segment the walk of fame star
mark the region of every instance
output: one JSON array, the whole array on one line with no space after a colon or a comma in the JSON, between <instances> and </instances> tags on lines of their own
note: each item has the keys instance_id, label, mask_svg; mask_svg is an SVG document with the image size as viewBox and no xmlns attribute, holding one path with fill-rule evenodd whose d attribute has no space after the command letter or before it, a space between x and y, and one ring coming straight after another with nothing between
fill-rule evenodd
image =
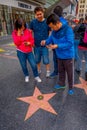
<instances>
[{"instance_id":1,"label":"walk of fame star","mask_svg":"<svg viewBox=\"0 0 87 130\"><path fill-rule=\"evenodd\" d=\"M87 80L86 82L83 78L79 77L79 80L82 82L79 84L74 84L75 87L79 88L84 89L84 90L87 95Z\"/></svg>"},{"instance_id":2,"label":"walk of fame star","mask_svg":"<svg viewBox=\"0 0 87 130\"><path fill-rule=\"evenodd\" d=\"M40 110L40 108L52 113L57 115L57 114L53 108L51 106L48 101L48 100L52 98L56 93L42 94L36 86L34 92L33 96L25 97L17 98L17 99L27 103L30 104L27 111L25 118L25 120L26 120L32 116L39 108Z\"/></svg>"}]
</instances>

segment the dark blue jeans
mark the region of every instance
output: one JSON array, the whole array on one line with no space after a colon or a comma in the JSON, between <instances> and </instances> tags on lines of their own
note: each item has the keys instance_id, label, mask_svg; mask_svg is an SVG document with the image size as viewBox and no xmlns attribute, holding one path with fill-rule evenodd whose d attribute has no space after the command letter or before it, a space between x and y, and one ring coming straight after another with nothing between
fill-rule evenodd
<instances>
[{"instance_id":1,"label":"dark blue jeans","mask_svg":"<svg viewBox=\"0 0 87 130\"><path fill-rule=\"evenodd\" d=\"M55 50L53 50L53 56L54 68L54 73L57 74L58 74L58 61Z\"/></svg>"},{"instance_id":2,"label":"dark blue jeans","mask_svg":"<svg viewBox=\"0 0 87 130\"><path fill-rule=\"evenodd\" d=\"M78 60L79 59L78 50L79 40L75 39L74 44L75 57L75 60Z\"/></svg>"},{"instance_id":3,"label":"dark blue jeans","mask_svg":"<svg viewBox=\"0 0 87 130\"><path fill-rule=\"evenodd\" d=\"M24 74L25 76L29 76L29 73L27 67L27 59L28 61L29 62L33 72L35 78L36 76L37 78L38 74L37 67L34 56L32 52L26 53L20 52L22 51L17 50L17 55L21 66Z\"/></svg>"},{"instance_id":4,"label":"dark blue jeans","mask_svg":"<svg viewBox=\"0 0 87 130\"><path fill-rule=\"evenodd\" d=\"M85 61L85 65L84 69L85 67L85 72L87 72L87 50L78 49L79 58L78 59L76 65L76 69L80 71L82 70L82 63L83 57Z\"/></svg>"}]
</instances>

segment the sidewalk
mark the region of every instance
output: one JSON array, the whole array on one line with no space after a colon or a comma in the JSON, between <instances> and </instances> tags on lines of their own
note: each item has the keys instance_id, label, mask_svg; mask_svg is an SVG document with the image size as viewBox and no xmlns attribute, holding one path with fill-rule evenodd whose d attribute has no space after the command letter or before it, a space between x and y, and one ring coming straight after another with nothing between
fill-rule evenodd
<instances>
[{"instance_id":1,"label":"sidewalk","mask_svg":"<svg viewBox=\"0 0 87 130\"><path fill-rule=\"evenodd\" d=\"M12 42L12 36L10 35L6 36L0 36L0 44L6 43L4 44L11 42Z\"/></svg>"},{"instance_id":2,"label":"sidewalk","mask_svg":"<svg viewBox=\"0 0 87 130\"><path fill-rule=\"evenodd\" d=\"M17 59L15 46L11 46L9 40L5 40L6 44L5 41L2 45L6 51L7 52L0 53L0 130L87 130L87 84L84 79L84 69L85 61L83 64L83 70L79 76L75 71L74 91L74 95L71 96L67 94L68 89L68 85L66 83L66 88L61 90L55 90L54 88L55 84L57 84L58 77L54 78L55 79L46 78L46 70L45 66L41 63L41 72L40 76L42 80L42 83L37 83L34 79L32 71L30 65L28 65L29 72L30 76L30 80L29 83L25 83L24 80L24 76L21 70L21 68L18 59ZM52 50L51 52L50 50L50 58L51 72L53 69Z\"/></svg>"}]
</instances>

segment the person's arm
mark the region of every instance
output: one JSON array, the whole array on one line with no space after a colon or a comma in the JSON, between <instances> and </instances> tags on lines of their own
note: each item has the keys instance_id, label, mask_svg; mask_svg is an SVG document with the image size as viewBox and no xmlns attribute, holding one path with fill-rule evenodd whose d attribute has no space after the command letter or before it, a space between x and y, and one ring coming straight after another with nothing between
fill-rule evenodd
<instances>
[{"instance_id":1,"label":"person's arm","mask_svg":"<svg viewBox=\"0 0 87 130\"><path fill-rule=\"evenodd\" d=\"M33 47L34 45L34 39L31 31L29 30L31 29L26 29L25 31L24 38L23 36L24 40L23 38L25 46L29 46Z\"/></svg>"},{"instance_id":2,"label":"person's arm","mask_svg":"<svg viewBox=\"0 0 87 130\"><path fill-rule=\"evenodd\" d=\"M52 36L50 35L46 40L42 40L40 44L42 45L40 46L43 46L48 45L52 43Z\"/></svg>"},{"instance_id":3,"label":"person's arm","mask_svg":"<svg viewBox=\"0 0 87 130\"><path fill-rule=\"evenodd\" d=\"M29 32L29 41L31 46L34 47L34 40L31 30Z\"/></svg>"},{"instance_id":4,"label":"person's arm","mask_svg":"<svg viewBox=\"0 0 87 130\"><path fill-rule=\"evenodd\" d=\"M12 33L12 37L15 45L17 46L21 45L22 40L21 37L20 33L14 30Z\"/></svg>"},{"instance_id":5,"label":"person's arm","mask_svg":"<svg viewBox=\"0 0 87 130\"><path fill-rule=\"evenodd\" d=\"M58 45L56 44L52 44L45 46L50 49L54 49L58 48Z\"/></svg>"},{"instance_id":6,"label":"person's arm","mask_svg":"<svg viewBox=\"0 0 87 130\"><path fill-rule=\"evenodd\" d=\"M58 49L59 49L63 50L68 49L74 45L74 35L73 31L71 27L68 27L64 37L60 40L58 40Z\"/></svg>"},{"instance_id":7,"label":"person's arm","mask_svg":"<svg viewBox=\"0 0 87 130\"><path fill-rule=\"evenodd\" d=\"M42 46L46 45L46 47L50 49L54 49L58 47L58 45L57 44L53 44L52 35L50 33L50 35L46 40L42 40L41 43Z\"/></svg>"}]
</instances>

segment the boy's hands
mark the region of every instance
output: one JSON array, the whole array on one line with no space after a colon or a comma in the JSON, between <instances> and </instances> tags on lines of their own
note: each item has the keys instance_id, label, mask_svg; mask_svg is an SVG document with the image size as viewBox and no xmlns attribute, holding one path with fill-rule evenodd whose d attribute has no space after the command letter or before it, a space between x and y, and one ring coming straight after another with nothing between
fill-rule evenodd
<instances>
[{"instance_id":1,"label":"boy's hands","mask_svg":"<svg viewBox=\"0 0 87 130\"><path fill-rule=\"evenodd\" d=\"M46 41L44 40L42 40L40 44L42 45L40 46L45 46Z\"/></svg>"},{"instance_id":2,"label":"boy's hands","mask_svg":"<svg viewBox=\"0 0 87 130\"><path fill-rule=\"evenodd\" d=\"M32 44L29 42L24 42L25 46L28 46Z\"/></svg>"},{"instance_id":3,"label":"boy's hands","mask_svg":"<svg viewBox=\"0 0 87 130\"><path fill-rule=\"evenodd\" d=\"M45 46L50 49L54 49L58 48L58 45L56 44L52 44Z\"/></svg>"},{"instance_id":4,"label":"boy's hands","mask_svg":"<svg viewBox=\"0 0 87 130\"><path fill-rule=\"evenodd\" d=\"M56 44L48 44L50 45L46 45L46 46L47 48L52 49L58 48L58 45ZM44 40L41 41L41 46L45 46L45 44L46 44L46 41Z\"/></svg>"}]
</instances>

